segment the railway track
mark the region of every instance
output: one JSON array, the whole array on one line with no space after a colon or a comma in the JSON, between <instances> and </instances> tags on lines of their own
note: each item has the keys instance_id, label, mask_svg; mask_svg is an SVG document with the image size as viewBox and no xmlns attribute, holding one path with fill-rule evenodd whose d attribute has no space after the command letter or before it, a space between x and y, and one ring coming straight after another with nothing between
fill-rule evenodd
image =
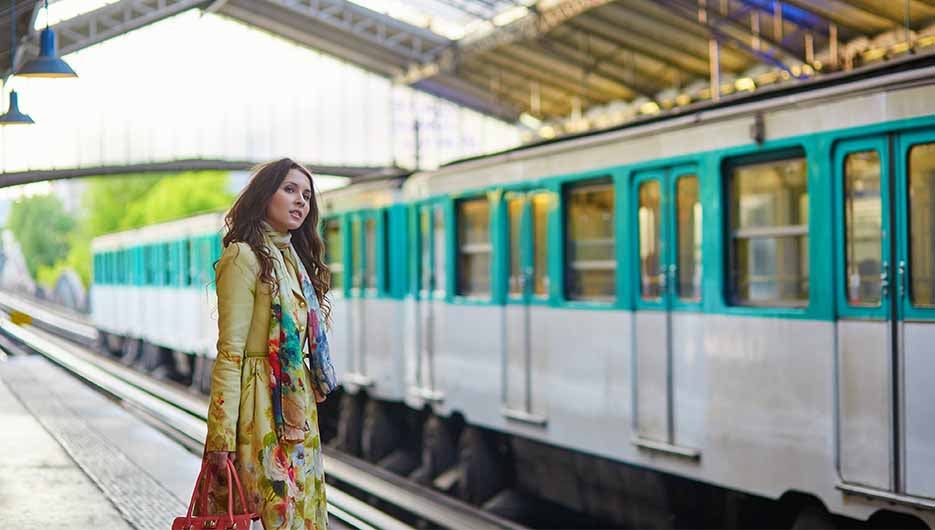
<instances>
[{"instance_id":1,"label":"railway track","mask_svg":"<svg viewBox=\"0 0 935 530\"><path fill-rule=\"evenodd\" d=\"M208 399L181 386L152 378L93 351L97 333L93 326L74 315L0 292L0 308L10 316L0 320L0 348L15 353L37 353L57 364L96 389L115 399L198 456L202 454L207 428L206 422ZM482 528L520 530L524 527L392 474L371 464L325 447L325 469L330 482L328 492L329 513L336 519L353 528L399 530L417 527L478 529ZM392 516L336 486L334 482L354 491L365 492L368 501L375 499L392 512Z\"/></svg>"}]
</instances>

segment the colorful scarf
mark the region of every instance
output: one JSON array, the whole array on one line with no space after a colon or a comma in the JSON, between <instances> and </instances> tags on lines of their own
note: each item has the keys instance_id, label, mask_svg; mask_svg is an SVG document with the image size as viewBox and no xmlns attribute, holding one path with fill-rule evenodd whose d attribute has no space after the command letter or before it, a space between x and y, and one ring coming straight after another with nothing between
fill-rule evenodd
<instances>
[{"instance_id":1,"label":"colorful scarf","mask_svg":"<svg viewBox=\"0 0 935 530\"><path fill-rule=\"evenodd\" d=\"M305 386L302 345L298 325L301 308L297 304L288 280L290 273L284 259L289 259L298 275L307 307L312 382L320 395L325 396L337 385L330 357L327 337L321 322L321 309L315 290L291 242L291 233L276 232L264 221L264 232L273 262L273 270L278 286L272 298L268 351L273 412L278 438L282 441L296 442L303 440L310 428L307 409L308 391Z\"/></svg>"}]
</instances>

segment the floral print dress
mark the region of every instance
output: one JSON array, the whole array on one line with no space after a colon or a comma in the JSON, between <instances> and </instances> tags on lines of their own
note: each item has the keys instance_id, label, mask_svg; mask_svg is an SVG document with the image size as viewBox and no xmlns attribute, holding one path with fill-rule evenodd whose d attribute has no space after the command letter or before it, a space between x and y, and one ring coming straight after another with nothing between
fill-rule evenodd
<instances>
[{"instance_id":1,"label":"floral print dress","mask_svg":"<svg viewBox=\"0 0 935 530\"><path fill-rule=\"evenodd\" d=\"M250 247L243 243L233 243L226 248L218 263L216 276L218 300L219 335L217 360L213 371L208 422L207 451L236 451L235 467L242 482L249 510L257 512L266 530L326 530L327 520L324 475L315 395L310 391L307 408L310 428L302 442L282 442L277 439L270 388L270 367L267 351L271 296L267 286L257 282L259 264ZM285 330L289 341L306 337L307 315L305 311L306 303L291 260L285 261L291 272L293 296L281 297L295 303L298 310L297 330ZM226 511L227 486L214 486L209 494L209 509L216 513ZM288 246L288 233L273 240L278 247L284 241ZM312 388L307 367L305 373L305 388Z\"/></svg>"}]
</instances>

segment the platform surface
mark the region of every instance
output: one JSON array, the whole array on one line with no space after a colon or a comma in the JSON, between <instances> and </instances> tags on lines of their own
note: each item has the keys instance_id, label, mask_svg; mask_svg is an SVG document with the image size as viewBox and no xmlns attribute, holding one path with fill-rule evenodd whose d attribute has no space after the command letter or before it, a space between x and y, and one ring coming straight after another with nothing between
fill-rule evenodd
<instances>
[{"instance_id":1,"label":"platform surface","mask_svg":"<svg viewBox=\"0 0 935 530\"><path fill-rule=\"evenodd\" d=\"M46 360L38 357L9 357L0 362L0 473L0 520L5 528L18 529L35 528L168 529L173 517L184 513L200 463L199 459L143 421Z\"/></svg>"}]
</instances>

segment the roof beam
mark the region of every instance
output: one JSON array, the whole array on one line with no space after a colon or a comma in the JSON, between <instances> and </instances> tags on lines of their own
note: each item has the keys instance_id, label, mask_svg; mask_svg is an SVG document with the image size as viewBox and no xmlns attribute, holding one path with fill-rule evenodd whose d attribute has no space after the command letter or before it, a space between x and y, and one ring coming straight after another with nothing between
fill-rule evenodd
<instances>
[{"instance_id":1,"label":"roof beam","mask_svg":"<svg viewBox=\"0 0 935 530\"><path fill-rule=\"evenodd\" d=\"M709 32L711 38L728 44L758 59L788 71L791 70L786 61L802 62L804 60L797 53L784 47L775 41L761 34L759 36L760 41L768 44L773 50L773 54L754 49L746 42L755 36L744 26L729 18L720 16L715 10L709 9L706 14L708 20L703 23L698 21L696 6L689 5L679 0L662 0L665 4L670 6L675 14L687 20L693 20Z\"/></svg>"},{"instance_id":2,"label":"roof beam","mask_svg":"<svg viewBox=\"0 0 935 530\"><path fill-rule=\"evenodd\" d=\"M860 0L847 0L847 3L852 7L869 14L886 20L897 27L903 27L905 19L901 16L896 15L878 5ZM901 11L902 10L903 2L898 2Z\"/></svg>"},{"instance_id":3,"label":"roof beam","mask_svg":"<svg viewBox=\"0 0 935 530\"><path fill-rule=\"evenodd\" d=\"M528 65L546 79L551 78L555 82L567 87L571 95L578 95L594 100L605 101L616 99L634 97L635 91L617 84L608 80L593 76L589 76L585 68L566 57L559 57L553 51L533 48L527 45L518 44L487 53L479 60L486 61L506 61L505 68L515 68L521 65Z\"/></svg>"},{"instance_id":4,"label":"roof beam","mask_svg":"<svg viewBox=\"0 0 935 530\"><path fill-rule=\"evenodd\" d=\"M425 61L436 56L444 49L450 46L451 41L427 29L420 28L345 0L263 0L301 16L308 17L382 47L397 52L409 61Z\"/></svg>"},{"instance_id":5,"label":"roof beam","mask_svg":"<svg viewBox=\"0 0 935 530\"><path fill-rule=\"evenodd\" d=\"M539 65L533 64L529 61L523 61L499 51L495 53L487 54L481 62L494 65L498 68L520 73L528 79L535 81L544 86L550 86L566 93L569 100L572 96L579 95L589 99L600 101L606 101L614 98L602 93L597 93L588 87L584 87L579 84L559 76L551 75Z\"/></svg>"},{"instance_id":6,"label":"roof beam","mask_svg":"<svg viewBox=\"0 0 935 530\"><path fill-rule=\"evenodd\" d=\"M707 73L709 44L711 33L697 21L697 17L688 19L681 17L665 6L660 6L654 3L644 4L639 1L631 0L623 4L618 3L609 6L604 10L608 22L616 26L639 32L644 28L652 31L651 35L655 42L668 49L679 49L703 62ZM721 65L730 70L740 69L748 62L751 54L726 48L721 55Z\"/></svg>"},{"instance_id":7,"label":"roof beam","mask_svg":"<svg viewBox=\"0 0 935 530\"><path fill-rule=\"evenodd\" d=\"M499 68L492 70L487 66L477 64L471 66L463 65L459 75L469 80L479 87L485 87L489 90L510 101L527 112L533 113L529 98L520 97L520 93L528 91L529 79L513 72ZM546 95L546 91L553 93L558 90L540 83L540 100L538 117L551 116L558 117L563 116L568 104L568 98Z\"/></svg>"},{"instance_id":8,"label":"roof beam","mask_svg":"<svg viewBox=\"0 0 935 530\"><path fill-rule=\"evenodd\" d=\"M686 70L695 75L708 75L706 58L702 58L683 50L674 50L664 47L663 43L652 39L646 35L629 29L625 32L617 31L615 27L600 19L584 16L565 25L570 31L587 34L612 46L623 49L675 69ZM662 49L667 53L677 54L678 58L674 58L663 54Z\"/></svg>"},{"instance_id":9,"label":"roof beam","mask_svg":"<svg viewBox=\"0 0 935 530\"><path fill-rule=\"evenodd\" d=\"M610 65L585 53L580 51L564 42L553 39L540 39L535 43L542 47L547 54L563 62L581 69L583 79L593 79L614 84L624 88L626 92L652 98L654 92L658 90L654 83L635 70L619 72L614 70Z\"/></svg>"},{"instance_id":10,"label":"roof beam","mask_svg":"<svg viewBox=\"0 0 935 530\"><path fill-rule=\"evenodd\" d=\"M407 84L412 84L442 72L454 72L458 64L470 57L517 41L533 39L545 34L567 21L583 13L613 1L614 0L557 0L544 10L532 9L524 16L483 36L472 40L468 37L455 42L430 59L411 63L403 74L397 77L396 81Z\"/></svg>"},{"instance_id":11,"label":"roof beam","mask_svg":"<svg viewBox=\"0 0 935 530\"><path fill-rule=\"evenodd\" d=\"M209 0L122 0L56 24L52 28L56 33L58 41L58 50L60 55L71 53L196 7L207 4ZM27 46L20 47L24 52L17 66L38 54L38 43L33 39Z\"/></svg>"},{"instance_id":12,"label":"roof beam","mask_svg":"<svg viewBox=\"0 0 935 530\"><path fill-rule=\"evenodd\" d=\"M822 5L814 4L805 0L781 0L785 3L802 10L813 14L822 19L827 23L833 23L840 27L852 32L859 34L864 31L857 25L853 23L845 14L830 8L823 7ZM826 36L828 33L827 26L824 28L812 29L812 31L820 32Z\"/></svg>"}]
</instances>

